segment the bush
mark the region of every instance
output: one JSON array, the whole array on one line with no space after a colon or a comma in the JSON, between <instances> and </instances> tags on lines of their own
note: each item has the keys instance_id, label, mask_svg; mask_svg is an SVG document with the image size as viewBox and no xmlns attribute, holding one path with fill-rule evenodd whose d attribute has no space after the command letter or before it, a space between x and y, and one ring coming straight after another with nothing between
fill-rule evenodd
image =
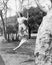
<instances>
[{"instance_id":1,"label":"bush","mask_svg":"<svg viewBox=\"0 0 52 65\"><path fill-rule=\"evenodd\" d=\"M13 28L15 28L11 25L8 25L6 28L6 32L9 34L13 32Z\"/></svg>"},{"instance_id":2,"label":"bush","mask_svg":"<svg viewBox=\"0 0 52 65\"><path fill-rule=\"evenodd\" d=\"M17 36L18 29L18 25L16 24L17 25L12 26L14 25L9 25L6 27L6 31L7 35L8 35L7 40L10 41L12 39L13 42L14 38L15 37L16 39L15 38L16 42L18 37ZM13 34L11 35L16 34L16 36L14 36L13 35L10 40L10 36L9 35L12 33Z\"/></svg>"}]
</instances>

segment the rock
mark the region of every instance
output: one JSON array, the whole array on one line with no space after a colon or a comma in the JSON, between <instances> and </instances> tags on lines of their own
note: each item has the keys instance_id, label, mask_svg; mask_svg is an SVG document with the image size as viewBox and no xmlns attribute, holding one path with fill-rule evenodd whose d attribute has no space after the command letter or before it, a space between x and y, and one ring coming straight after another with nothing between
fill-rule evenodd
<instances>
[{"instance_id":1,"label":"rock","mask_svg":"<svg viewBox=\"0 0 52 65\"><path fill-rule=\"evenodd\" d=\"M5 65L4 61L1 56L0 54L0 65Z\"/></svg>"},{"instance_id":2,"label":"rock","mask_svg":"<svg viewBox=\"0 0 52 65\"><path fill-rule=\"evenodd\" d=\"M52 47L52 8L43 19L43 20L38 30L37 38L36 41L35 52L34 52L36 56L36 52L37 54L39 51L39 56L37 58L37 55L35 60L37 65L51 65L52 64L51 61L52 61L51 57L52 53L50 52ZM47 52L47 50L48 50L48 51Z\"/></svg>"}]
</instances>

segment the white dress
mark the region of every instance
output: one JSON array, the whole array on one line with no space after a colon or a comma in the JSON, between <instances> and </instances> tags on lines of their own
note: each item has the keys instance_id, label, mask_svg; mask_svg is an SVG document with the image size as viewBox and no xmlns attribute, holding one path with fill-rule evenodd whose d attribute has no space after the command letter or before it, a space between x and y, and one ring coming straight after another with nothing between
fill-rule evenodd
<instances>
[{"instance_id":1,"label":"white dress","mask_svg":"<svg viewBox=\"0 0 52 65\"><path fill-rule=\"evenodd\" d=\"M24 17L19 17L17 20L19 24L18 30L18 34L21 39L22 37L23 39L24 35L28 35L28 31L27 26L23 23L25 22L23 21L28 19Z\"/></svg>"}]
</instances>

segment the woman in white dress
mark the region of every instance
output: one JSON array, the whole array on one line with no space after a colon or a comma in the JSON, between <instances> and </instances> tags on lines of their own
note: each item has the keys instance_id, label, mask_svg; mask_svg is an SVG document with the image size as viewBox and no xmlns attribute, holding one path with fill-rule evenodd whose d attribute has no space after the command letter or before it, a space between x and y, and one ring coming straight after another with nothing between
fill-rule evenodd
<instances>
[{"instance_id":1,"label":"woman in white dress","mask_svg":"<svg viewBox=\"0 0 52 65\"><path fill-rule=\"evenodd\" d=\"M23 23L26 22L27 22L28 18L23 17L22 15L22 13L18 19L17 17L17 21L19 25L18 28L18 36L20 41L19 45L15 48L12 50L15 50L19 48L23 43L27 42L28 34L28 27Z\"/></svg>"}]
</instances>

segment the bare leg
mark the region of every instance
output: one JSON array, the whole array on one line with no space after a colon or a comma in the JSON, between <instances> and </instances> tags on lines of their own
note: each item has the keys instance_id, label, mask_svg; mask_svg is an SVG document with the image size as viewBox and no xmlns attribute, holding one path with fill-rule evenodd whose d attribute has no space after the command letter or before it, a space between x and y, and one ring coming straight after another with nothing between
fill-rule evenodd
<instances>
[{"instance_id":1,"label":"bare leg","mask_svg":"<svg viewBox=\"0 0 52 65\"><path fill-rule=\"evenodd\" d=\"M12 50L14 50L19 49L17 48L22 47L20 46L26 42L28 42L28 40L24 38L23 38L17 47Z\"/></svg>"}]
</instances>

